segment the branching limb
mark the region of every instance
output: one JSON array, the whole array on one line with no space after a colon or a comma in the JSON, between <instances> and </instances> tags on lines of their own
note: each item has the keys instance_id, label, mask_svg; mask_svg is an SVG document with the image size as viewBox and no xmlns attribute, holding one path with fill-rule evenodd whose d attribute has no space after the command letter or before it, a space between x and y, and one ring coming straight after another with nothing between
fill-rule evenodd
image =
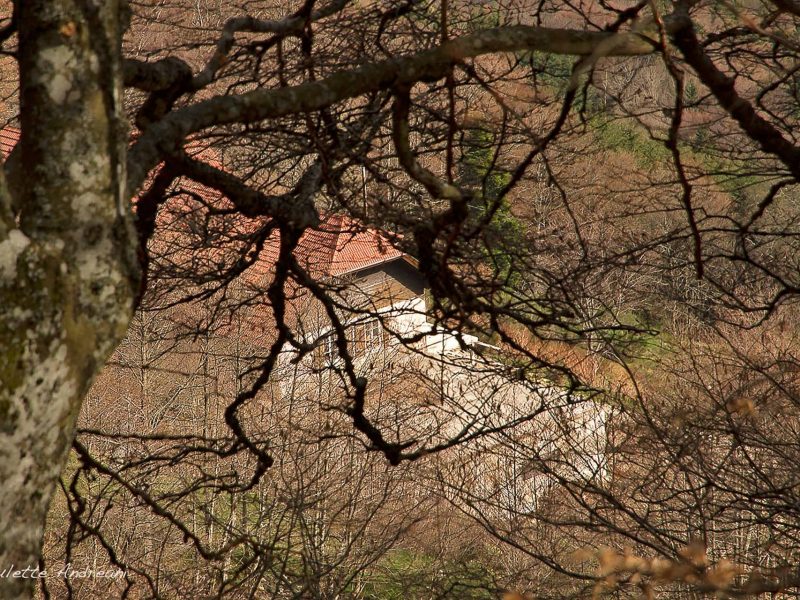
<instances>
[{"instance_id":1,"label":"branching limb","mask_svg":"<svg viewBox=\"0 0 800 600\"><path fill-rule=\"evenodd\" d=\"M319 223L319 216L314 206L313 197L320 189L323 180L321 163L317 160L305 171L291 191L284 194L274 195L266 195L250 187L237 176L190 157L185 154L180 154L170 158L170 162L178 172L206 186L220 191L234 204L238 212L248 217L271 216L300 228L313 227Z\"/></svg>"},{"instance_id":2,"label":"branching limb","mask_svg":"<svg viewBox=\"0 0 800 600\"><path fill-rule=\"evenodd\" d=\"M769 0L772 4L776 6L780 11L788 12L796 16L800 16L800 3L796 0Z\"/></svg>"},{"instance_id":3,"label":"branching limb","mask_svg":"<svg viewBox=\"0 0 800 600\"><path fill-rule=\"evenodd\" d=\"M168 165L164 165L145 194L140 197L136 203L136 229L139 243L138 254L142 274L138 293L135 303L138 306L147 288L150 259L147 245L155 230L157 214L160 206L166 200L168 190L178 176L177 171Z\"/></svg>"},{"instance_id":4,"label":"branching limb","mask_svg":"<svg viewBox=\"0 0 800 600\"><path fill-rule=\"evenodd\" d=\"M154 62L149 62L131 58L125 59L123 65L123 82L126 87L131 87L148 92L158 92L166 90L179 83L188 81L192 76L191 67L184 61L176 57L168 57Z\"/></svg>"},{"instance_id":5,"label":"branching limb","mask_svg":"<svg viewBox=\"0 0 800 600\"><path fill-rule=\"evenodd\" d=\"M412 55L370 63L350 70L337 72L324 79L276 89L259 89L238 95L216 97L173 112L149 128L133 147L129 155L129 190L136 190L144 180L147 172L157 164L163 155L173 153L188 135L212 126L236 123L251 123L263 120L317 111L347 99L392 88L400 89L422 81L435 81L444 77L454 65L466 59L496 53L535 50L551 53L585 56L594 53L598 45L614 38L608 56L646 55L655 52L656 45L649 35L642 33L622 32L618 33L569 30L527 26L509 26L486 30L450 40L434 48ZM667 19L666 28L672 32L672 21Z\"/></svg>"},{"instance_id":6,"label":"branching limb","mask_svg":"<svg viewBox=\"0 0 800 600\"><path fill-rule=\"evenodd\" d=\"M305 15L303 8L286 18L277 20L263 20L248 16L237 17L227 21L217 42L214 53L201 72L192 79L191 88L196 91L203 88L211 83L220 69L226 64L237 33L267 33L282 37L300 34L308 23L328 17L342 10L347 4L348 0L336 0L321 9L314 11L309 15Z\"/></svg>"},{"instance_id":7,"label":"branching limb","mask_svg":"<svg viewBox=\"0 0 800 600\"><path fill-rule=\"evenodd\" d=\"M656 6L651 2L653 10L659 29L659 40L661 45L663 61L674 82L674 90L675 98L672 118L670 124L666 146L670 151L677 175L682 189L681 202L684 208L692 235L694 250L694 259L697 278L702 280L704 272L704 267L702 251L702 238L698 225L692 201L692 186L688 178L682 161L680 148L678 142L678 135L683 120L684 102L684 73L672 59L667 46L668 36L663 22Z\"/></svg>"},{"instance_id":8,"label":"branching limb","mask_svg":"<svg viewBox=\"0 0 800 600\"><path fill-rule=\"evenodd\" d=\"M92 457L89 451L78 439L73 441L72 446L83 464L121 485L127 492L142 502L156 515L166 519L181 532L186 540L191 541L198 554L208 560L214 560L224 555L228 548L223 548L216 552L209 550L205 544L174 514L159 503L144 490L136 487L113 470Z\"/></svg>"},{"instance_id":9,"label":"branching limb","mask_svg":"<svg viewBox=\"0 0 800 600\"><path fill-rule=\"evenodd\" d=\"M221 68L227 63L237 33L271 33L278 37L300 34L308 21L314 21L330 16L343 9L347 0L337 0L310 15L305 15L300 11L284 19L276 20L263 20L250 16L235 17L227 21L218 40L213 54L204 67L197 75L193 75L191 67L182 59L175 57L170 57L151 63L135 59L128 59L124 61L123 79L125 86L152 93L137 114L137 126L144 130L153 122L161 118L171 110L178 98L187 93L195 92L205 88L213 82Z\"/></svg>"},{"instance_id":10,"label":"branching limb","mask_svg":"<svg viewBox=\"0 0 800 600\"><path fill-rule=\"evenodd\" d=\"M441 180L433 173L420 165L410 147L409 134L410 87L397 87L395 91L395 101L393 107L393 140L399 162L410 176L424 186L433 198L455 201L462 200L462 194L456 186Z\"/></svg>"},{"instance_id":11,"label":"branching limb","mask_svg":"<svg viewBox=\"0 0 800 600\"><path fill-rule=\"evenodd\" d=\"M672 39L686 61L696 72L703 84L707 86L722 107L739 125L746 134L758 144L764 152L776 156L789 170L796 179L800 180L800 149L784 137L778 129L758 114L750 103L739 95L735 87L735 81L723 73L714 63L703 49L697 37L693 22L687 15L682 15L676 21L680 26L672 35Z\"/></svg>"}]
</instances>

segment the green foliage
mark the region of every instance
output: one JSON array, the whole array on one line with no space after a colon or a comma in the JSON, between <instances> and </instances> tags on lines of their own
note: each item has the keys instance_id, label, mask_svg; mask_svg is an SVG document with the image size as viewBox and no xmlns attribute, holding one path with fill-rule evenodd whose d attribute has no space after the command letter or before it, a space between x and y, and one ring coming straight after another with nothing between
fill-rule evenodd
<instances>
[{"instance_id":1,"label":"green foliage","mask_svg":"<svg viewBox=\"0 0 800 600\"><path fill-rule=\"evenodd\" d=\"M759 186L760 178L750 172L749 168L741 162L709 153L705 153L700 155L705 168L718 186L736 201L740 212L745 213L755 207L750 206L751 199L758 195L753 191Z\"/></svg>"},{"instance_id":2,"label":"green foliage","mask_svg":"<svg viewBox=\"0 0 800 600\"><path fill-rule=\"evenodd\" d=\"M751 189L758 185L760 179L750 173L747 165L722 155L721 151L713 147L713 135L705 128L699 128L691 142L681 142L679 146L684 157L702 165L723 191L729 194L740 203L746 203ZM662 141L651 137L643 128L630 121L601 119L599 117L591 121L595 135L599 143L607 150L626 152L632 154L639 168L650 169L657 165L671 160L671 154Z\"/></svg>"},{"instance_id":3,"label":"green foliage","mask_svg":"<svg viewBox=\"0 0 800 600\"><path fill-rule=\"evenodd\" d=\"M595 135L598 141L603 147L609 150L630 152L640 168L649 169L658 164L670 160L670 151L665 147L663 142L652 138L645 131L631 123L618 120L611 120L598 118L593 121Z\"/></svg>"},{"instance_id":4,"label":"green foliage","mask_svg":"<svg viewBox=\"0 0 800 600\"><path fill-rule=\"evenodd\" d=\"M566 90L568 84L572 73L574 58L566 55L560 55L536 51L524 53L520 56L521 60L528 63L537 82L550 87L560 94Z\"/></svg>"},{"instance_id":5,"label":"green foliage","mask_svg":"<svg viewBox=\"0 0 800 600\"><path fill-rule=\"evenodd\" d=\"M693 103L697 100L698 96L697 86L690 80L685 87L685 101L688 103Z\"/></svg>"},{"instance_id":6,"label":"green foliage","mask_svg":"<svg viewBox=\"0 0 800 600\"><path fill-rule=\"evenodd\" d=\"M466 132L462 141L462 156L460 166L460 187L472 191L473 199L471 206L475 221L479 222L490 216L489 222L483 227L484 252L487 264L493 269L497 279L508 282L512 287L520 275L514 272L515 262L511 255L511 250L521 242L523 230L521 223L512 215L508 201L500 195L510 180L511 174L497 165L496 154L496 136L491 132L481 129L471 129Z\"/></svg>"},{"instance_id":7,"label":"green foliage","mask_svg":"<svg viewBox=\"0 0 800 600\"><path fill-rule=\"evenodd\" d=\"M367 576L368 581L365 587L364 598L368 600L399 600L412 597L408 594L409 586L419 585L420 579L428 573L433 562L430 558L415 553L409 550L400 549L389 554L377 565L374 571Z\"/></svg>"},{"instance_id":8,"label":"green foliage","mask_svg":"<svg viewBox=\"0 0 800 600\"><path fill-rule=\"evenodd\" d=\"M409 549L398 549L387 554L366 576L363 598L367 600L420 600L435 597L457 598L465 600L488 600L496 598L494 591L493 577L488 569L476 560L462 562L437 560L429 555L415 552Z\"/></svg>"},{"instance_id":9,"label":"green foliage","mask_svg":"<svg viewBox=\"0 0 800 600\"><path fill-rule=\"evenodd\" d=\"M469 32L473 32L498 27L503 24L503 16L497 4L498 3L487 3L482 5L478 4L472 7L472 14L467 24L467 28Z\"/></svg>"},{"instance_id":10,"label":"green foliage","mask_svg":"<svg viewBox=\"0 0 800 600\"><path fill-rule=\"evenodd\" d=\"M691 140L687 142L682 150L696 162L702 165L703 171L709 175L720 189L731 196L736 202L742 212L747 212L755 207L749 205L757 196L766 191L766 186L764 178L754 174L752 165L731 155L728 149L719 147L715 142L715 134L707 127L700 127Z\"/></svg>"},{"instance_id":11,"label":"green foliage","mask_svg":"<svg viewBox=\"0 0 800 600\"><path fill-rule=\"evenodd\" d=\"M480 194L486 199L496 199L499 193L508 182L511 174L494 164L495 140L495 135L487 130L479 129L470 129L465 132L462 142L462 156L460 166L460 180L461 186L473 190L480 187Z\"/></svg>"}]
</instances>

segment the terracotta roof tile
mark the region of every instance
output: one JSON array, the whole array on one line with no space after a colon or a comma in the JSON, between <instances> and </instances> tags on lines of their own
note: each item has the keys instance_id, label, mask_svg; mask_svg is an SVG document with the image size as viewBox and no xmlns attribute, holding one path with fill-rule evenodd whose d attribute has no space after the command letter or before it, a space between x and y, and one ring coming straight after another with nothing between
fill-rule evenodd
<instances>
[{"instance_id":1,"label":"terracotta roof tile","mask_svg":"<svg viewBox=\"0 0 800 600\"><path fill-rule=\"evenodd\" d=\"M367 227L341 214L332 214L325 217L319 227L306 233L298 244L297 253L299 259L305 262L311 271L318 275L329 277L339 276L404 257L402 252L393 246L386 235Z\"/></svg>"},{"instance_id":2,"label":"terracotta roof tile","mask_svg":"<svg viewBox=\"0 0 800 600\"><path fill-rule=\"evenodd\" d=\"M0 129L0 155L4 160L9 155L16 144L19 141L20 131L16 128L8 126L7 127Z\"/></svg>"},{"instance_id":3,"label":"terracotta roof tile","mask_svg":"<svg viewBox=\"0 0 800 600\"><path fill-rule=\"evenodd\" d=\"M342 214L328 214L317 228L308 230L299 241L295 254L296 259L314 278L327 278L340 276L405 257L404 253L393 246L388 236L375 229L369 228ZM258 277L268 274L277 259L280 243L277 232L267 240L259 257L260 264L254 265L253 274ZM181 180L180 186L200 199L204 204L213 205L226 203L218 192L189 180ZM0 129L0 152L5 159L19 140L20 134L19 130L10 126ZM190 145L190 149L215 166L222 167L214 154L198 144ZM199 206L187 198L185 205L177 207L172 203L173 218L180 217L181 212L195 212ZM246 230L248 225L242 223Z\"/></svg>"}]
</instances>

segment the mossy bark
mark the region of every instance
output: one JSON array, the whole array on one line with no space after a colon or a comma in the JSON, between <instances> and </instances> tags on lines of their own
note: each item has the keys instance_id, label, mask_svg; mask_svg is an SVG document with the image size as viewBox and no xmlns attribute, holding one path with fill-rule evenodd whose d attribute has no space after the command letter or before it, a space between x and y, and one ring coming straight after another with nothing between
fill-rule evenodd
<instances>
[{"instance_id":1,"label":"mossy bark","mask_svg":"<svg viewBox=\"0 0 800 600\"><path fill-rule=\"evenodd\" d=\"M89 385L123 335L131 316L138 276L130 205L125 188L125 140L120 111L120 15L117 1L29 0L20 3L19 26L20 53L21 155L13 180L23 184L0 188L0 440L0 569L23 570L38 564L47 509L72 440L75 420ZM34 579L9 576L0 579L0 598L29 598L33 593Z\"/></svg>"}]
</instances>

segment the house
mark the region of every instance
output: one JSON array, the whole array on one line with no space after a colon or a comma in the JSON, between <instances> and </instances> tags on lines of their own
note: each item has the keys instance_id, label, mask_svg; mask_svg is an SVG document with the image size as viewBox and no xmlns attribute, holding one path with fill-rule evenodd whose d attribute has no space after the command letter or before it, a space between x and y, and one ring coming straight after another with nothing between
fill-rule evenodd
<instances>
[{"instance_id":1,"label":"house","mask_svg":"<svg viewBox=\"0 0 800 600\"><path fill-rule=\"evenodd\" d=\"M313 279L323 285L338 305L340 320L352 330L349 337L354 355L367 353L389 340L381 321L391 318L393 331L400 335L412 335L424 329L426 322L425 289L427 283L417 267L417 261L395 245L387 234L365 226L346 216L339 214L324 215L319 226L306 232L299 241L294 253L297 262ZM326 319L314 320L320 311L305 310L297 315L297 326L311 336L323 336L331 325L314 326L316 322L324 323ZM276 260L279 243L277 234L269 238L261 255L266 265ZM326 336L323 351L329 359L333 358L334 344L331 336Z\"/></svg>"},{"instance_id":2,"label":"house","mask_svg":"<svg viewBox=\"0 0 800 600\"><path fill-rule=\"evenodd\" d=\"M330 291L338 304L340 317L350 330L349 338L353 355L361 355L393 339L424 336L420 349L439 353L460 350L464 344L473 344L477 338L467 335L459 338L446 331L436 331L428 324L425 297L426 283L414 258L398 248L398 239L341 214L326 214L316 228L308 230L299 241L294 253L296 260L309 276ZM199 279L210 280L225 260L223 248L226 242L210 236L203 218L209 206L223 207L226 202L217 192L191 181L181 181L180 191L169 198L161 208L156 252L170 271L201 272ZM335 352L330 323L319 304L314 304L306 293L290 293L290 325L302 331L307 341L320 340L323 354L332 359ZM240 285L256 294L263 295L277 259L280 245L279 233L273 233L264 243L253 263L242 275ZM272 338L269 324L271 316L265 306L249 301L248 319L257 335L249 335L249 342L268 347ZM19 130L12 127L0 128L0 151L5 160L19 140ZM254 221L229 215L217 230L243 234L254 227ZM215 166L222 167L212 152L201 150Z\"/></svg>"},{"instance_id":3,"label":"house","mask_svg":"<svg viewBox=\"0 0 800 600\"><path fill-rule=\"evenodd\" d=\"M359 372L377 382L371 418L387 427L407 419L419 442L432 447L447 445L451 439L470 443L485 456L504 446L504 440L489 438L490 446L478 446L476 432L489 430L504 436L507 422L528 428L529 454L563 454L573 477L603 477L606 410L589 400L577 403L570 393L544 383L517 379L511 368L469 350L481 344L475 336L445 330L431 323L426 298L427 283L415 259L403 250L403 239L341 214L323 214L320 224L305 231L293 251L293 258L311 280L324 291L345 334L347 350ZM274 279L281 239L274 229L258 244L248 245L242 241L266 223L219 211L212 224L205 218L209 208L230 208L218 193L188 181L162 205L157 239L157 267L197 275L198 287L217 280L218 271L247 255L248 263L224 298L213 297L212 318L220 316L219 305L229 300L229 314L238 319L235 327L230 323L213 329L214 343L222 347L220 362L234 356L236 364L229 388L235 390L240 372L239 340L255 350L246 356L256 364L276 341L275 317L267 290ZM276 393L288 407L297 395L322 397L319 403L334 407L336 377L320 381L319 374L335 372L342 359L330 312L307 287L290 280L284 290L286 323L298 341L314 349L300 362L295 346L287 344L275 371ZM184 336L181 348L167 372L208 370L209 344L196 346ZM196 305L189 305L174 321L189 325L192 332L192 316L207 324ZM19 138L15 131L0 130L0 147L6 156ZM528 457L508 457L496 451L515 473L526 468ZM174 287L182 296L187 292L178 276ZM202 368L188 369L189 362L198 358ZM542 487L536 478L530 478L534 489ZM501 468L487 463L489 471Z\"/></svg>"},{"instance_id":4,"label":"house","mask_svg":"<svg viewBox=\"0 0 800 600\"><path fill-rule=\"evenodd\" d=\"M314 280L324 285L337 306L340 320L348 329L349 352L355 357L363 356L385 345L405 339L412 340L416 349L426 353L456 352L476 342L477 338L434 329L428 322L426 299L426 281L413 257L398 248L398 243L387 233L368 227L343 214L324 215L319 226L306 232L299 241L294 253L296 261ZM295 306L295 326L306 334L306 341L319 340L322 357L327 363L335 359L336 347L329 320L319 304L313 310L303 301L307 293L292 299ZM260 268L269 270L277 259L280 238L275 234L268 239L260 256Z\"/></svg>"}]
</instances>

